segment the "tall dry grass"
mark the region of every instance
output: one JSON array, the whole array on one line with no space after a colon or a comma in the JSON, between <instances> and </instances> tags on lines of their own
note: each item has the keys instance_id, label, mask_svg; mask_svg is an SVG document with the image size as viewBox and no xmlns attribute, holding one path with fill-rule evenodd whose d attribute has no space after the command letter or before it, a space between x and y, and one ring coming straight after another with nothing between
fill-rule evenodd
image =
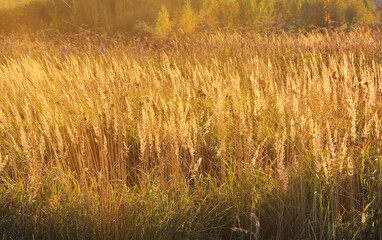
<instances>
[{"instance_id":1,"label":"tall dry grass","mask_svg":"<svg viewBox=\"0 0 382 240\"><path fill-rule=\"evenodd\" d=\"M242 237L250 239L289 238L304 239L381 238L381 146L382 82L381 39L379 34L365 35L356 30L350 33L313 33L305 35L270 35L227 33L199 34L193 38L169 40L165 42L93 35L89 33L65 36L63 42L61 36L27 35L10 35L1 39L0 74L0 155L1 178L0 193L0 231L4 237L84 239L89 238L118 239L184 239L232 239Z\"/></svg>"}]
</instances>

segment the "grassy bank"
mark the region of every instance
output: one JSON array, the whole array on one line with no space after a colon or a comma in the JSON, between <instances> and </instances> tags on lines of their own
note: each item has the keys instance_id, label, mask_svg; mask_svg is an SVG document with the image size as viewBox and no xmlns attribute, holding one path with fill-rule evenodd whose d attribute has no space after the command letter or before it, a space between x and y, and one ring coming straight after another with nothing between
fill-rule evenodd
<instances>
[{"instance_id":1,"label":"grassy bank","mask_svg":"<svg viewBox=\"0 0 382 240\"><path fill-rule=\"evenodd\" d=\"M381 34L374 33L370 36L356 30L350 33L313 33L305 35L269 35L226 33L198 34L194 37L161 41L130 39L120 36L110 37L85 33L74 35L10 35L3 37L0 60L0 232L3 238L48 239L149 239L290 239L376 239L382 236L381 158L382 72Z\"/></svg>"}]
</instances>

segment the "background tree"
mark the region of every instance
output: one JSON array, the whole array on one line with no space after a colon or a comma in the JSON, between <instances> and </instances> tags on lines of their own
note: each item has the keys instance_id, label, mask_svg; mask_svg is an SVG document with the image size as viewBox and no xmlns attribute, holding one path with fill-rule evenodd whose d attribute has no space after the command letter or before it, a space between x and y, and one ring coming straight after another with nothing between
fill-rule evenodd
<instances>
[{"instance_id":1,"label":"background tree","mask_svg":"<svg viewBox=\"0 0 382 240\"><path fill-rule=\"evenodd\" d=\"M202 29L212 29L216 28L218 24L219 6L217 0L203 0L202 7L199 14L199 19Z\"/></svg>"},{"instance_id":2,"label":"background tree","mask_svg":"<svg viewBox=\"0 0 382 240\"><path fill-rule=\"evenodd\" d=\"M197 27L197 16L195 16L195 14L192 8L191 4L189 0L186 0L182 11L182 14L179 20L179 26L184 33L187 34L191 34L195 32Z\"/></svg>"},{"instance_id":3,"label":"background tree","mask_svg":"<svg viewBox=\"0 0 382 240\"><path fill-rule=\"evenodd\" d=\"M173 24L170 19L170 15L166 7L163 6L157 17L156 21L155 30L155 36L161 39L165 39L172 33L173 29Z\"/></svg>"}]
</instances>

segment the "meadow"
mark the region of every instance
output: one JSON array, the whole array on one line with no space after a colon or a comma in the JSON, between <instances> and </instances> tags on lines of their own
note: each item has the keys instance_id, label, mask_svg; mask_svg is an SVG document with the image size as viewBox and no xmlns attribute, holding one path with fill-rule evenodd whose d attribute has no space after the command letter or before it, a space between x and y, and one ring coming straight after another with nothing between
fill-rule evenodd
<instances>
[{"instance_id":1,"label":"meadow","mask_svg":"<svg viewBox=\"0 0 382 240\"><path fill-rule=\"evenodd\" d=\"M2 37L0 64L0 230L2 239L306 239L382 239L381 119L382 113L382 34L376 30L369 35L355 29L347 33L318 31L306 34L271 33L267 34L216 31L162 40L145 39L120 35L112 36L86 31L75 34L9 34Z\"/></svg>"}]
</instances>

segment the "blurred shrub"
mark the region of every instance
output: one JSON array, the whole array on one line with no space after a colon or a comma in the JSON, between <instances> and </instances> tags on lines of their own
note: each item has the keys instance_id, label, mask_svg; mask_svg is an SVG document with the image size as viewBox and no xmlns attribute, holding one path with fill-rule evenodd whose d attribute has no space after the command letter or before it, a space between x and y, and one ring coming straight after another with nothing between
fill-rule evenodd
<instances>
[{"instance_id":1,"label":"blurred shrub","mask_svg":"<svg viewBox=\"0 0 382 240\"><path fill-rule=\"evenodd\" d=\"M141 36L148 36L153 35L155 30L149 23L142 21L138 21L135 25L133 29L133 34Z\"/></svg>"}]
</instances>

